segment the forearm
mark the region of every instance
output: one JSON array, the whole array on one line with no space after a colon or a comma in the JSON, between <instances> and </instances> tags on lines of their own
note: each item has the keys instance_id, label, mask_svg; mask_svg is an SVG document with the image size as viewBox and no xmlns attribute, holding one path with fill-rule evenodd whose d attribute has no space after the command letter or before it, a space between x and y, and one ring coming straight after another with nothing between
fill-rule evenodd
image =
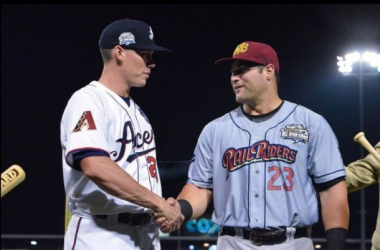
<instances>
[{"instance_id":1,"label":"forearm","mask_svg":"<svg viewBox=\"0 0 380 250\"><path fill-rule=\"evenodd\" d=\"M205 212L211 200L212 195L212 191L207 189L199 188L196 186L192 184L186 184L183 188L179 195L178 194L177 200L183 199L188 201L190 204L192 208L192 214L191 219L197 218L203 215Z\"/></svg>"},{"instance_id":2,"label":"forearm","mask_svg":"<svg viewBox=\"0 0 380 250\"><path fill-rule=\"evenodd\" d=\"M326 190L320 193L320 197L322 213L322 218L324 225L325 231L334 228L339 228L348 229L349 219L349 211L346 186L344 181L343 181Z\"/></svg>"},{"instance_id":3,"label":"forearm","mask_svg":"<svg viewBox=\"0 0 380 250\"><path fill-rule=\"evenodd\" d=\"M322 218L326 232L327 250L342 250L345 248L345 244L349 221L349 211L347 197L347 191L345 182L342 181L324 191L320 192L320 196L322 211Z\"/></svg>"},{"instance_id":4,"label":"forearm","mask_svg":"<svg viewBox=\"0 0 380 250\"><path fill-rule=\"evenodd\" d=\"M376 183L376 182L375 178L378 177L372 174L371 176L369 172L365 172L365 170L361 169L358 167L354 167L350 166L352 167L347 167L345 168L346 174L345 182L349 193L357 191L371 185Z\"/></svg>"},{"instance_id":5,"label":"forearm","mask_svg":"<svg viewBox=\"0 0 380 250\"><path fill-rule=\"evenodd\" d=\"M346 184L349 192L353 192L359 190L368 186L374 184L378 181L378 177L380 168L380 162L377 161L373 155L369 154L365 158L355 161L351 163L345 168L346 172ZM380 152L380 147L376 149Z\"/></svg>"},{"instance_id":6,"label":"forearm","mask_svg":"<svg viewBox=\"0 0 380 250\"><path fill-rule=\"evenodd\" d=\"M82 160L81 163L82 170L84 174L104 191L116 197L144 207L152 209L154 211L161 211L165 200L138 183L127 173L108 157L87 157Z\"/></svg>"}]
</instances>

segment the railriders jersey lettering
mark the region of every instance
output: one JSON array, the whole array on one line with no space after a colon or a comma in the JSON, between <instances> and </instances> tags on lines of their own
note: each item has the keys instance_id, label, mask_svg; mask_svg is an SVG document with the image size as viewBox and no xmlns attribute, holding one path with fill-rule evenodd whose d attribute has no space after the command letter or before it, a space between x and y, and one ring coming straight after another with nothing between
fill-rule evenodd
<instances>
[{"instance_id":1,"label":"railriders jersey lettering","mask_svg":"<svg viewBox=\"0 0 380 250\"><path fill-rule=\"evenodd\" d=\"M311 225L318 221L318 211L317 194L312 183L323 183L346 175L336 137L326 120L318 114L304 107L285 101L279 111L272 117L267 120L256 123L248 119L239 107L206 125L199 138L189 170L189 182L199 187L213 189L214 211L212 218L215 223L221 226L270 229L282 227L303 227Z\"/></svg>"}]
</instances>

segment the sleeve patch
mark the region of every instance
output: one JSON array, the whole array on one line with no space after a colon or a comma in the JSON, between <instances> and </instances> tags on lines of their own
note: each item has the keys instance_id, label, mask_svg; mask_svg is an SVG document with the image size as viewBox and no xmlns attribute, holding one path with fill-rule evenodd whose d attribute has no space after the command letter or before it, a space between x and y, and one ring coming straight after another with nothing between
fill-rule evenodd
<instances>
[{"instance_id":1,"label":"sleeve patch","mask_svg":"<svg viewBox=\"0 0 380 250\"><path fill-rule=\"evenodd\" d=\"M78 132L84 130L96 130L96 128L93 117L92 116L91 111L84 111L82 115L76 125L73 131L71 132Z\"/></svg>"}]
</instances>

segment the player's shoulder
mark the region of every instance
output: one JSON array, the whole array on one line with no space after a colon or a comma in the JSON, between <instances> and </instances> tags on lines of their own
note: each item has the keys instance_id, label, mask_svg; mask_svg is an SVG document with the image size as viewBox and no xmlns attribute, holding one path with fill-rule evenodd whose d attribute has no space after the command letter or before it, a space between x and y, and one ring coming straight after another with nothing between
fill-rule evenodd
<instances>
[{"instance_id":1,"label":"player's shoulder","mask_svg":"<svg viewBox=\"0 0 380 250\"><path fill-rule=\"evenodd\" d=\"M72 96L71 97L72 100L79 100L77 101L83 100L81 101L88 99L86 98L90 98L101 99L104 95L104 91L102 91L100 82L95 81L90 82L90 83L74 92Z\"/></svg>"},{"instance_id":2,"label":"player's shoulder","mask_svg":"<svg viewBox=\"0 0 380 250\"><path fill-rule=\"evenodd\" d=\"M231 120L231 116L238 116L239 114L240 106L233 110L218 117L209 122L207 125L214 126L227 121Z\"/></svg>"},{"instance_id":3,"label":"player's shoulder","mask_svg":"<svg viewBox=\"0 0 380 250\"><path fill-rule=\"evenodd\" d=\"M323 116L307 107L306 107L302 105L287 101L284 101L284 108L291 110L295 110L293 111L298 115L303 115L311 118L318 119L323 118Z\"/></svg>"},{"instance_id":4,"label":"player's shoulder","mask_svg":"<svg viewBox=\"0 0 380 250\"><path fill-rule=\"evenodd\" d=\"M320 114L302 105L289 102L287 102L288 105L294 109L285 121L288 119L295 119L299 122L303 124L310 129L315 129L317 130L321 128L328 127L329 125L328 121Z\"/></svg>"},{"instance_id":5,"label":"player's shoulder","mask_svg":"<svg viewBox=\"0 0 380 250\"><path fill-rule=\"evenodd\" d=\"M218 131L222 131L227 127L229 126L232 121L232 117L237 117L239 114L240 107L239 107L227 113L212 120L206 124L203 130L211 133Z\"/></svg>"}]
</instances>

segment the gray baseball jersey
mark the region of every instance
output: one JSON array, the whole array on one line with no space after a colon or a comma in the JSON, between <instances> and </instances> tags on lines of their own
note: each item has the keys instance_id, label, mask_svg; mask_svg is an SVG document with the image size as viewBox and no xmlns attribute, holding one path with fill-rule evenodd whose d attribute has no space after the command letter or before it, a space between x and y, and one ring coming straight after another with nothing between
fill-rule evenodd
<instances>
[{"instance_id":1,"label":"gray baseball jersey","mask_svg":"<svg viewBox=\"0 0 380 250\"><path fill-rule=\"evenodd\" d=\"M318 211L317 194L312 183L324 183L337 178L345 176L344 167L336 137L328 123L323 117L308 109L290 102L284 101L283 105L270 119L256 123L248 119L242 111L240 107L207 124L200 135L189 170L189 178L188 182L203 188L213 189L214 209L212 217L213 221L220 226L273 229L285 226L303 227L312 225L318 221Z\"/></svg>"},{"instance_id":2,"label":"gray baseball jersey","mask_svg":"<svg viewBox=\"0 0 380 250\"><path fill-rule=\"evenodd\" d=\"M62 118L61 125L61 141L63 149L62 159L65 189L68 197L69 212L85 217L98 214L115 214L125 212L149 212L150 210L108 194L91 181L78 169L73 166L73 154L80 152L103 152L136 180L141 185L161 196L161 184L156 159L156 152L154 134L147 117L138 105L129 97L129 104L116 94L98 82L94 81L75 93L69 101Z\"/></svg>"}]
</instances>

